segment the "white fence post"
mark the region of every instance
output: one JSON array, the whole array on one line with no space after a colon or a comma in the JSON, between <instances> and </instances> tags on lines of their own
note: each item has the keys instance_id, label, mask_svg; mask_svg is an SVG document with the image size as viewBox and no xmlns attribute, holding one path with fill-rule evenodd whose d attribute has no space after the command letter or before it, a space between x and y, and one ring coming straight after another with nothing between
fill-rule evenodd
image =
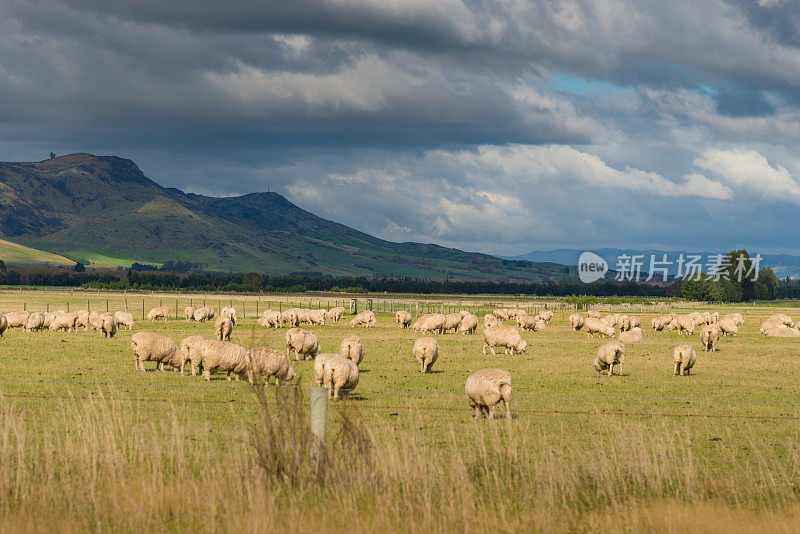
<instances>
[{"instance_id":1,"label":"white fence post","mask_svg":"<svg viewBox=\"0 0 800 534\"><path fill-rule=\"evenodd\" d=\"M311 452L312 471L315 475L321 472L324 466L326 432L328 397L329 393L327 388L323 387L311 387L311 394L310 426L312 435Z\"/></svg>"}]
</instances>

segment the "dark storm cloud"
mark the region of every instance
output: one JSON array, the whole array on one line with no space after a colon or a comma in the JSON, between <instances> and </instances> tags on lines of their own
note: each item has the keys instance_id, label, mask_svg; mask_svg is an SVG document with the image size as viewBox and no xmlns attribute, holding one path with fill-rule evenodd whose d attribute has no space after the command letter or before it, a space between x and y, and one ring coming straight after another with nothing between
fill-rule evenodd
<instances>
[{"instance_id":1,"label":"dark storm cloud","mask_svg":"<svg viewBox=\"0 0 800 534\"><path fill-rule=\"evenodd\" d=\"M51 151L111 153L134 158L147 174L163 184L211 194L232 194L272 188L310 209L390 239L433 241L492 252L519 253L543 245L682 246L692 239L702 249L763 234L778 249L786 235L765 235L778 214L788 214L800 201L800 158L800 53L796 30L799 10L794 2L771 0L752 1L566 0L520 2L397 0L300 0L292 2L148 0L6 0L0 4L0 152L5 160L39 159ZM732 210L759 221L725 218ZM673 233L657 230L672 217ZM619 206L611 217L604 204ZM534 222L535 232L519 232Z\"/></svg>"}]
</instances>

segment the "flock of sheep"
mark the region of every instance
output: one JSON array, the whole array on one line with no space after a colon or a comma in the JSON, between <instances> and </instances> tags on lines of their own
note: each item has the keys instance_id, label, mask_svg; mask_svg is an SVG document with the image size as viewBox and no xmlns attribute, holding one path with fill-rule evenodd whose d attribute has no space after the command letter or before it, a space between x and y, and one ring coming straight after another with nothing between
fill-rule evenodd
<instances>
[{"instance_id":1,"label":"flock of sheep","mask_svg":"<svg viewBox=\"0 0 800 534\"><path fill-rule=\"evenodd\" d=\"M203 323L214 319L214 340L197 335L187 337L177 344L167 336L151 332L138 332L132 335L131 348L136 370L145 371L144 362L152 361L160 371L168 365L183 374L189 364L193 376L200 374L208 381L213 373L225 373L228 379L246 379L252 384L261 376L268 384L271 377L275 377L275 384L290 383L296 376L289 359L293 352L296 360L313 360L314 383L327 388L331 399L345 398L359 383L359 366L365 357L365 347L357 334L342 339L338 353L323 353L316 335L300 325L324 326L327 321L337 322L344 317L345 309L340 307L327 310L291 308L281 312L266 310L257 321L260 326L272 328L288 327L285 337L285 351L262 347L248 350L230 342L232 331L239 321L236 309L232 307L221 308L218 317L212 307L199 308L185 307L185 320ZM99 313L86 311L66 312L61 310L48 313L18 311L0 314L0 338L8 328L21 328L30 333L45 329L56 331L96 330L111 339L122 325L133 330L133 315L127 312ZM642 342L640 319L635 315L613 314L602 317L597 311L589 311L587 317L574 313L567 318L571 329L604 338L619 336L599 347L593 366L598 373L620 373L625 359L625 344ZM541 332L553 317L553 312L546 310L532 316L522 309L497 309L483 317L483 354L501 347L506 354L524 354L528 346L519 331ZM746 318L735 312L722 317L717 313L694 312L683 315L672 313L651 319L653 331L676 331L691 337L700 328L700 339L703 350L715 352L720 336L735 336ZM510 414L511 374L502 369L482 369L468 376L465 387L469 403L476 416L494 417L494 408L502 402L508 415ZM402 329L411 328L420 334L476 334L479 319L468 311L446 314L423 314L415 320L408 311L397 311L394 322ZM437 338L426 336L416 339L411 352L422 374L429 373L440 354ZM800 327L787 315L775 314L761 325L761 333L768 336L800 337ZM697 354L690 344L680 344L673 351L674 375L688 375L697 360ZM373 311L363 311L350 320L351 327L372 327L377 324ZM147 316L148 321L167 320L170 310L164 306L151 309ZM504 325L504 321L516 321L517 328Z\"/></svg>"}]
</instances>

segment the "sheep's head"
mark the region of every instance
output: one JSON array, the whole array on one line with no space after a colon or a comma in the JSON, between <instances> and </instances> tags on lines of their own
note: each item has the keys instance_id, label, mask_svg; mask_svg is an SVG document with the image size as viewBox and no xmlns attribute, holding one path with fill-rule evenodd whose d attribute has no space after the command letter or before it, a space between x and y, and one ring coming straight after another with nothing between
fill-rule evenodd
<instances>
[{"instance_id":1,"label":"sheep's head","mask_svg":"<svg viewBox=\"0 0 800 534\"><path fill-rule=\"evenodd\" d=\"M517 345L515 349L518 353L523 354L526 352L527 347L527 343L523 338Z\"/></svg>"}]
</instances>

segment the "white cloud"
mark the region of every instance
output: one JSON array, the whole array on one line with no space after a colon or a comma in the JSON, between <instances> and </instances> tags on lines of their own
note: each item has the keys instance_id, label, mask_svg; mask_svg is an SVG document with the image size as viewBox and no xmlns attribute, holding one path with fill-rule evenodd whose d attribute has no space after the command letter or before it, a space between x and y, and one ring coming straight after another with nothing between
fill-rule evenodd
<instances>
[{"instance_id":1,"label":"white cloud","mask_svg":"<svg viewBox=\"0 0 800 534\"><path fill-rule=\"evenodd\" d=\"M507 147L481 146L475 151L463 151L448 155L463 164L466 172L499 172L507 176L513 176L532 183L546 180L577 181L592 187L622 189L660 196L692 196L716 199L732 199L732 192L728 187L697 174L686 175L682 182L673 182L657 173L627 167L621 170L610 167L599 157L568 146L555 145L547 146L512 145Z\"/></svg>"},{"instance_id":2,"label":"white cloud","mask_svg":"<svg viewBox=\"0 0 800 534\"><path fill-rule=\"evenodd\" d=\"M716 174L723 180L736 187L758 194L764 199L800 202L800 185L785 167L778 165L772 166L764 155L756 151L744 149L729 150L709 149L704 152L702 156L695 161L696 166Z\"/></svg>"}]
</instances>

